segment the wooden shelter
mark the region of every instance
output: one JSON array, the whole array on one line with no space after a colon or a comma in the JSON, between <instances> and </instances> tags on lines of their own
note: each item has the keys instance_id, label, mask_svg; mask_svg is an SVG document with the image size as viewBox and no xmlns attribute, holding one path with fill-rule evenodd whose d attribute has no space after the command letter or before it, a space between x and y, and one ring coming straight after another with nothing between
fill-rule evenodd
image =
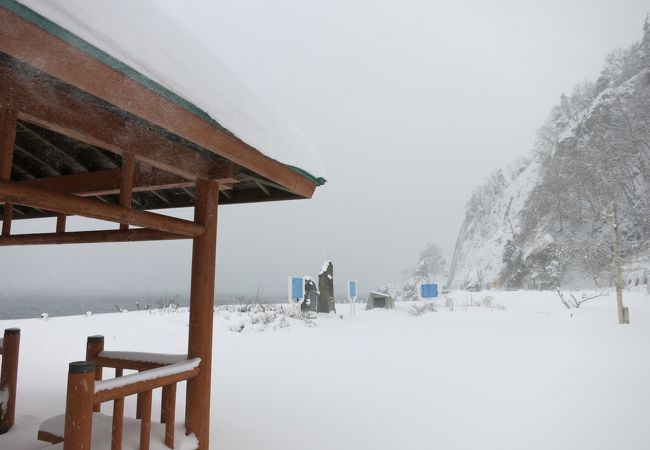
<instances>
[{"instance_id":1,"label":"wooden shelter","mask_svg":"<svg viewBox=\"0 0 650 450\"><path fill-rule=\"evenodd\" d=\"M390 309L394 309L395 306L393 297L387 294L379 292L370 292L366 304L366 310L376 309L377 308Z\"/></svg>"},{"instance_id":2,"label":"wooden shelter","mask_svg":"<svg viewBox=\"0 0 650 450\"><path fill-rule=\"evenodd\" d=\"M0 212L3 218L0 246L90 243L187 239L193 242L188 348L187 361L200 361L197 367L189 369L185 418L186 431L196 435L202 450L209 449L212 336L218 205L309 198L324 180L313 177L301 170L279 162L252 147L183 99L13 0L0 0ZM56 228L47 233L31 234L12 234L12 221L42 217L56 217ZM104 231L66 231L66 216L81 216L110 222ZM66 424L65 449L86 449L90 444L90 426L69 431ZM194 221L182 220L151 211L179 207L194 207ZM70 365L70 376L79 378L88 372L87 367ZM69 397L67 409L82 408L83 401Z\"/></svg>"}]
</instances>

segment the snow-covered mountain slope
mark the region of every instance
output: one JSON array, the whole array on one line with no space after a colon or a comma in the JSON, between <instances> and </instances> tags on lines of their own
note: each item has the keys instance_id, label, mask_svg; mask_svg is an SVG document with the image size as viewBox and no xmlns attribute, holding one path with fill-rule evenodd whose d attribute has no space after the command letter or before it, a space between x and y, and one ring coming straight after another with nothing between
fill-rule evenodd
<instances>
[{"instance_id":1,"label":"snow-covered mountain slope","mask_svg":"<svg viewBox=\"0 0 650 450\"><path fill-rule=\"evenodd\" d=\"M503 256L511 246L522 227L522 217L531 194L539 181L540 163L536 161L529 164L516 178L506 185L503 173L496 173L488 183L487 192L475 193L467 208L466 217L460 232L450 270L449 285L466 287L483 286L487 283L497 283L504 268Z\"/></svg>"},{"instance_id":2,"label":"snow-covered mountain slope","mask_svg":"<svg viewBox=\"0 0 650 450\"><path fill-rule=\"evenodd\" d=\"M483 287L487 285L504 287L553 288L559 285L602 285L611 283L612 214L615 206L618 210L624 257L629 283L646 271L638 261L648 261L650 252L650 24L647 20L643 40L624 50L618 50L609 55L604 69L596 82L586 82L576 87L570 96L564 95L541 129L531 159L510 170L511 176L499 171L475 191L467 206L466 216L458 238L448 281L450 287Z\"/></svg>"}]
</instances>

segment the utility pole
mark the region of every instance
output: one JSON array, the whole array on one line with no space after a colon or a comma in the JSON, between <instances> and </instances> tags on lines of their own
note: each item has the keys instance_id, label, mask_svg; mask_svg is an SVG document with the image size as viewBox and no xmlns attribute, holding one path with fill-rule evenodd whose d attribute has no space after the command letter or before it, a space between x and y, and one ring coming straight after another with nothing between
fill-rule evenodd
<instances>
[{"instance_id":1,"label":"utility pole","mask_svg":"<svg viewBox=\"0 0 650 450\"><path fill-rule=\"evenodd\" d=\"M623 305L622 292L622 279L620 255L620 237L616 203L613 203L613 221L612 225L614 230L613 261L615 275L618 316L618 324L629 324L629 309Z\"/></svg>"}]
</instances>

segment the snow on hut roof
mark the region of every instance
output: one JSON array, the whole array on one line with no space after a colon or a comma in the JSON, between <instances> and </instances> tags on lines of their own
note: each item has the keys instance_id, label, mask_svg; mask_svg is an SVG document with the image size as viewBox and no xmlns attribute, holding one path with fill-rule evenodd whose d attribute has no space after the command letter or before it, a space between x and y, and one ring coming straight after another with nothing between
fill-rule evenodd
<instances>
[{"instance_id":1,"label":"snow on hut roof","mask_svg":"<svg viewBox=\"0 0 650 450\"><path fill-rule=\"evenodd\" d=\"M89 0L17 0L21 4L44 17L27 17L32 21L67 40L77 38L86 42L75 42L86 52L200 116L213 122L264 154L295 169L318 184L322 184L324 171L321 157L313 146L296 127L265 101L224 62L209 45L217 38L209 26L191 29L187 26L193 16L200 17L209 0L194 0L190 5L184 1L171 2L148 0L113 0L109 1ZM2 4L17 6L15 0L2 0Z\"/></svg>"}]
</instances>

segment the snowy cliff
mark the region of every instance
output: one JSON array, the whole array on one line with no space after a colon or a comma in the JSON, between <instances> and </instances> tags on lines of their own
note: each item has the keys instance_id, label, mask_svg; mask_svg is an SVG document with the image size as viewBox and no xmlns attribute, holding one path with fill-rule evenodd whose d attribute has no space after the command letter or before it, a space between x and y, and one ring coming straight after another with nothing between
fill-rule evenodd
<instances>
[{"instance_id":1,"label":"snowy cliff","mask_svg":"<svg viewBox=\"0 0 650 450\"><path fill-rule=\"evenodd\" d=\"M618 208L623 242L623 254L629 282L646 266L650 251L650 25L647 20L642 41L624 50L617 50L607 57L605 67L596 81L579 84L570 95L563 95L539 132L532 156L507 171L498 171L476 190L467 205L466 216L458 237L448 280L450 287L554 288L560 285L605 285L610 283L612 226L611 215L614 204Z\"/></svg>"}]
</instances>

